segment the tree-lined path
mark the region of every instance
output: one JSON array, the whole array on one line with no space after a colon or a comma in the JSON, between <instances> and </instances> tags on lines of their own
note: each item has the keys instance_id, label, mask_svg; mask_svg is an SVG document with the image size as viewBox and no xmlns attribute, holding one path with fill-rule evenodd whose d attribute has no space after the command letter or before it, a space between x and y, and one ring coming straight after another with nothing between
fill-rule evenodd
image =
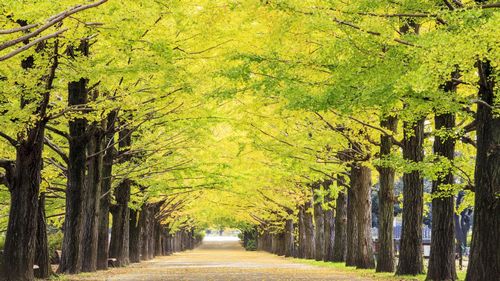
<instances>
[{"instance_id":1,"label":"tree-lined path","mask_svg":"<svg viewBox=\"0 0 500 281\"><path fill-rule=\"evenodd\" d=\"M10 0L0 0L0 281L25 281L106 271L111 266L135 275L154 269L135 264L165 265L166 273L184 271L173 262L219 252L204 248L181 255L197 246L207 229L240 229L245 249L343 266L364 276L363 272L405 279L410 276L431 281L500 281L500 72L500 0ZM220 252L242 255L242 267L221 267L221 271L252 271L252 257L270 261L270 271L287 271L288 262L264 253ZM310 270L296 265L299 275L312 279L319 269ZM191 261L202 270L209 269L203 261ZM331 270L331 278L342 278Z\"/></svg>"},{"instance_id":2,"label":"tree-lined path","mask_svg":"<svg viewBox=\"0 0 500 281\"><path fill-rule=\"evenodd\" d=\"M316 280L333 281L369 281L370 279L357 277L354 273L339 272L328 268L302 264L283 257L279 257L265 252L245 251L238 241L207 241L194 250L157 258L153 260L125 268L112 269L106 272L100 272L96 274L77 277L68 277L68 280L105 281L138 281L142 280L159 281L167 280L172 281L237 281L241 280L250 281Z\"/></svg>"}]
</instances>

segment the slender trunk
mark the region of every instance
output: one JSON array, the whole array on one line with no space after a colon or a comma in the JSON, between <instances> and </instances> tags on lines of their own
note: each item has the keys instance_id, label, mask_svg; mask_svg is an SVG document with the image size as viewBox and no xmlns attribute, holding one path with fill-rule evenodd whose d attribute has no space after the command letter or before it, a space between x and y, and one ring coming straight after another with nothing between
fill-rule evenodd
<instances>
[{"instance_id":1,"label":"slender trunk","mask_svg":"<svg viewBox=\"0 0 500 281\"><path fill-rule=\"evenodd\" d=\"M129 230L130 210L128 206L130 199L130 195L131 181L125 177L115 190L116 206L113 215L112 234L111 239L114 247L110 248L110 256L116 258L118 266L127 266L129 263ZM125 153L128 151L131 144L131 131L125 129L120 132L120 142L119 140L120 153ZM123 157L123 161L127 161L129 157Z\"/></svg>"},{"instance_id":2,"label":"slender trunk","mask_svg":"<svg viewBox=\"0 0 500 281\"><path fill-rule=\"evenodd\" d=\"M49 278L52 273L52 268L51 268L49 251L48 246L48 241L46 225L45 204L45 193L41 193L39 198L37 232L36 246L35 259L35 263L39 268L35 272L35 277L43 279Z\"/></svg>"},{"instance_id":3,"label":"slender trunk","mask_svg":"<svg viewBox=\"0 0 500 281\"><path fill-rule=\"evenodd\" d=\"M324 211L324 215L325 237L325 242L324 246L325 250L324 261L333 261L334 257L334 250L335 228L335 224L334 211L330 206L329 209ZM329 194L325 199L326 203L330 204L329 203L333 200L332 199Z\"/></svg>"},{"instance_id":4,"label":"slender trunk","mask_svg":"<svg viewBox=\"0 0 500 281\"><path fill-rule=\"evenodd\" d=\"M357 243L356 264L357 268L361 268L366 269L375 267L375 263L373 253L373 244L371 232L372 219L371 218L371 169L361 164L355 163L352 168L351 172L352 176L351 182L351 186L356 193L357 225L357 230L358 236Z\"/></svg>"},{"instance_id":5,"label":"slender trunk","mask_svg":"<svg viewBox=\"0 0 500 281\"><path fill-rule=\"evenodd\" d=\"M492 67L488 61L478 62L478 71L480 78L479 98L484 103L479 103L476 116L477 128L477 151L475 171L475 193L474 218L472 234L471 252L465 281L474 281L491 280L500 274L500 226L500 116L493 113L492 107L498 99L498 89L495 93L495 81Z\"/></svg>"},{"instance_id":6,"label":"slender trunk","mask_svg":"<svg viewBox=\"0 0 500 281\"><path fill-rule=\"evenodd\" d=\"M141 211L139 219L141 240L141 260L148 260L149 255L148 251L149 251L148 227L149 211L147 204L142 205L142 211Z\"/></svg>"},{"instance_id":7,"label":"slender trunk","mask_svg":"<svg viewBox=\"0 0 500 281\"><path fill-rule=\"evenodd\" d=\"M129 229L130 233L129 238L129 245L130 263L140 263L141 245L142 244L141 237L141 225L139 222L139 213L131 208L130 213L130 220Z\"/></svg>"},{"instance_id":8,"label":"slender trunk","mask_svg":"<svg viewBox=\"0 0 500 281\"><path fill-rule=\"evenodd\" d=\"M423 197L423 180L421 176L421 171L414 170L403 174L403 220L400 248L399 264L397 270L397 275L415 275L423 273L422 240ZM414 163L418 163L422 161L424 156L423 150L424 128L425 117L411 124L405 122L404 127L405 129L403 143L403 158Z\"/></svg>"},{"instance_id":9,"label":"slender trunk","mask_svg":"<svg viewBox=\"0 0 500 281\"><path fill-rule=\"evenodd\" d=\"M310 199L305 203L304 208L304 221L306 238L305 241L305 258L308 259L314 259L315 257L315 232L313 220L312 209L312 203Z\"/></svg>"},{"instance_id":10,"label":"slender trunk","mask_svg":"<svg viewBox=\"0 0 500 281\"><path fill-rule=\"evenodd\" d=\"M150 211L148 213L149 217L148 220L148 237L147 235L148 241L148 248L149 246L148 253L148 259L152 259L154 258L155 250L155 234L154 230L155 226L155 218L154 220L155 214L155 210L154 206L149 206ZM181 236L181 240L182 242L182 238ZM184 245L183 242L182 245Z\"/></svg>"},{"instance_id":11,"label":"slender trunk","mask_svg":"<svg viewBox=\"0 0 500 281\"><path fill-rule=\"evenodd\" d=\"M285 257L290 257L294 256L295 249L294 248L294 228L293 219L290 218L286 220L285 225L285 247L285 251L284 253Z\"/></svg>"},{"instance_id":12,"label":"slender trunk","mask_svg":"<svg viewBox=\"0 0 500 281\"><path fill-rule=\"evenodd\" d=\"M102 152L103 148L103 130L95 123L94 133L88 145L88 154L90 158L88 162L87 171L88 169L87 180L87 193L84 214L82 249L83 256L82 271L85 272L92 272L97 270L98 241L99 225L100 201L102 176L103 156Z\"/></svg>"},{"instance_id":13,"label":"slender trunk","mask_svg":"<svg viewBox=\"0 0 500 281\"><path fill-rule=\"evenodd\" d=\"M155 256L161 256L162 254L162 242L161 244L162 238L161 229L161 225L159 222L155 222ZM190 245L189 249L191 249L191 242Z\"/></svg>"},{"instance_id":14,"label":"slender trunk","mask_svg":"<svg viewBox=\"0 0 500 281\"><path fill-rule=\"evenodd\" d=\"M87 122L85 118L76 118L69 122L70 137L69 142L69 152L68 175L66 195L66 210L64 226L64 236L63 241L61 263L58 270L61 273L75 274L80 272L82 268L82 240L83 230L82 226L83 204L86 194L85 177L87 142L88 144L87 127ZM76 82L70 82L68 88L69 102L69 106L81 106L87 104L87 80L83 78Z\"/></svg>"},{"instance_id":15,"label":"slender trunk","mask_svg":"<svg viewBox=\"0 0 500 281\"><path fill-rule=\"evenodd\" d=\"M433 181L432 188L433 197L432 202L432 220L431 249L427 275L427 280L433 280L437 281L444 280L457 280L455 260L454 225L454 198L452 194L439 194L443 191L440 187L454 184L454 177L451 170L447 169L439 174L437 180ZM443 137L439 134L436 134L434 142L434 154L440 157L453 161L455 150L455 141L453 137ZM435 123L436 131L445 129L447 133L452 133L455 126L455 118L454 114L448 113L435 115ZM448 82L445 86L445 92L451 92L456 90L454 82Z\"/></svg>"},{"instance_id":16,"label":"slender trunk","mask_svg":"<svg viewBox=\"0 0 500 281\"><path fill-rule=\"evenodd\" d=\"M109 246L109 218L111 199L112 170L113 162L114 146L112 146L115 140L115 121L117 113L116 111L111 111L107 117L107 125L104 144L105 153L104 153L102 167L102 177L100 201L99 223L98 238L97 269L101 270L105 270L108 268Z\"/></svg>"},{"instance_id":17,"label":"slender trunk","mask_svg":"<svg viewBox=\"0 0 500 281\"><path fill-rule=\"evenodd\" d=\"M394 184L395 172L394 168L382 166L383 167L378 167L380 185L379 196L379 214L378 212L379 228L378 243L379 249L377 255L377 261L376 272L394 272L394 251L393 232L394 210ZM383 160L390 156L393 144L391 136L381 135L380 140L380 159ZM393 132L396 132L397 126L397 118L390 116L381 121L381 126Z\"/></svg>"},{"instance_id":18,"label":"slender trunk","mask_svg":"<svg viewBox=\"0 0 500 281\"><path fill-rule=\"evenodd\" d=\"M357 257L356 258L358 241L357 240L358 236L357 213L358 211L356 207L358 205L356 195L353 184L352 175L350 185L348 189L347 208L347 236L346 243L347 241L346 250L346 266L355 266Z\"/></svg>"},{"instance_id":19,"label":"slender trunk","mask_svg":"<svg viewBox=\"0 0 500 281\"><path fill-rule=\"evenodd\" d=\"M315 254L314 258L318 261L322 261L324 257L325 233L324 218L324 214L322 206L322 202L320 202L318 196L315 191L314 196L314 210L315 232ZM320 182L314 187L319 188Z\"/></svg>"},{"instance_id":20,"label":"slender trunk","mask_svg":"<svg viewBox=\"0 0 500 281\"><path fill-rule=\"evenodd\" d=\"M304 206L302 204L299 208L298 217L298 257L301 258L305 258L307 238L306 237L305 216Z\"/></svg>"},{"instance_id":21,"label":"slender trunk","mask_svg":"<svg viewBox=\"0 0 500 281\"><path fill-rule=\"evenodd\" d=\"M346 191L342 189L339 193L336 200L335 229L334 244L333 261L338 262L346 262L347 240L347 200ZM344 182L343 177L339 177L338 181Z\"/></svg>"}]
</instances>

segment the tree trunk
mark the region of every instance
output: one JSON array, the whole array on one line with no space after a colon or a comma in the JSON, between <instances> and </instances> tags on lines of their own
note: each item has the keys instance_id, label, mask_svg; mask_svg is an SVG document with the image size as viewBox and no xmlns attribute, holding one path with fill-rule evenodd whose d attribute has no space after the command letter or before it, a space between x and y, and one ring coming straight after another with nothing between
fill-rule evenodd
<instances>
[{"instance_id":1,"label":"tree trunk","mask_svg":"<svg viewBox=\"0 0 500 281\"><path fill-rule=\"evenodd\" d=\"M352 168L351 173L353 177L351 180L351 186L356 193L357 225L358 238L357 243L356 264L357 268L361 268L366 269L375 267L375 263L373 253L373 244L371 230L372 221L371 216L371 169L361 164L355 163Z\"/></svg>"},{"instance_id":2,"label":"tree trunk","mask_svg":"<svg viewBox=\"0 0 500 281\"><path fill-rule=\"evenodd\" d=\"M101 194L102 169L103 163L103 156L102 152L103 148L103 132L99 125L94 124L94 133L89 142L88 147L88 153L89 157L87 169L87 191L83 221L83 230L82 251L83 255L82 272L92 272L97 270L98 235L99 229L100 198Z\"/></svg>"},{"instance_id":3,"label":"tree trunk","mask_svg":"<svg viewBox=\"0 0 500 281\"><path fill-rule=\"evenodd\" d=\"M306 237L304 245L305 249L305 258L308 259L314 259L315 257L315 232L313 220L312 209L312 204L311 199L307 200L304 206L304 215L305 235Z\"/></svg>"},{"instance_id":4,"label":"tree trunk","mask_svg":"<svg viewBox=\"0 0 500 281\"><path fill-rule=\"evenodd\" d=\"M131 208L130 213L130 220L129 229L130 233L129 238L129 247L130 263L140 263L141 245L142 244L141 237L141 225L139 222L139 213Z\"/></svg>"},{"instance_id":5,"label":"tree trunk","mask_svg":"<svg viewBox=\"0 0 500 281\"><path fill-rule=\"evenodd\" d=\"M346 262L347 238L347 198L345 189L340 191L336 200L335 219L335 229L334 242L333 261L338 262ZM343 177L339 177L338 181L344 182Z\"/></svg>"},{"instance_id":6,"label":"tree trunk","mask_svg":"<svg viewBox=\"0 0 500 281\"><path fill-rule=\"evenodd\" d=\"M108 268L109 246L109 218L111 199L112 172L114 149L113 143L115 142L115 120L117 115L117 111L111 111L107 117L107 125L104 144L105 153L104 151L102 170L102 179L100 201L99 223L98 238L97 269L101 270L105 270Z\"/></svg>"},{"instance_id":7,"label":"tree trunk","mask_svg":"<svg viewBox=\"0 0 500 281\"><path fill-rule=\"evenodd\" d=\"M357 213L358 211L356 207L357 205L356 193L354 189L352 177L351 175L351 181L350 185L348 189L347 208L347 236L346 243L347 241L346 250L346 266L356 266L356 258L358 242L357 240L358 236Z\"/></svg>"},{"instance_id":8,"label":"tree trunk","mask_svg":"<svg viewBox=\"0 0 500 281\"><path fill-rule=\"evenodd\" d=\"M427 275L427 280L433 280L437 281L444 280L457 280L455 260L454 225L454 217L455 213L454 206L454 198L452 194L440 194L442 185L454 185L454 177L451 170L441 171L438 176L437 180L433 181L432 188L433 197L432 202L432 220L431 249ZM455 139L451 136L443 138L440 134L436 134L434 142L434 154L453 161L455 150ZM446 132L452 134L455 126L455 115L450 113L440 114L436 113L435 120L435 124L436 130L446 130ZM454 82L448 82L445 86L445 92L451 92L457 90Z\"/></svg>"},{"instance_id":9,"label":"tree trunk","mask_svg":"<svg viewBox=\"0 0 500 281\"><path fill-rule=\"evenodd\" d=\"M475 199L471 251L466 277L466 281L491 280L500 276L500 196L500 115L492 113L492 107L498 99L498 92L495 92L495 82L492 67L488 61L478 62L478 71L480 78L479 99L485 103L479 103L476 116L477 128L477 151L475 173Z\"/></svg>"},{"instance_id":10,"label":"tree trunk","mask_svg":"<svg viewBox=\"0 0 500 281\"><path fill-rule=\"evenodd\" d=\"M116 208L113 214L112 234L111 239L115 246L110 249L110 256L116 258L118 266L127 266L129 263L129 230L130 210L128 206L130 199L130 195L131 181L125 177L115 190ZM131 144L131 132L124 128L119 135L120 139L119 144L121 154L125 153L128 151ZM123 157L123 161L127 161L129 157Z\"/></svg>"},{"instance_id":11,"label":"tree trunk","mask_svg":"<svg viewBox=\"0 0 500 281\"><path fill-rule=\"evenodd\" d=\"M139 220L141 235L141 260L148 260L149 254L149 243L148 234L149 236L148 229L149 209L146 203L142 206L142 210L140 214Z\"/></svg>"},{"instance_id":12,"label":"tree trunk","mask_svg":"<svg viewBox=\"0 0 500 281\"><path fill-rule=\"evenodd\" d=\"M322 261L324 257L325 233L324 219L324 215L322 206L322 202L319 202L319 199L316 193L314 193L314 210L315 232L315 260ZM320 182L316 184L315 188L319 189Z\"/></svg>"},{"instance_id":13,"label":"tree trunk","mask_svg":"<svg viewBox=\"0 0 500 281\"><path fill-rule=\"evenodd\" d=\"M155 222L155 256L161 256L162 254L162 235L161 230L162 228L160 223L159 222ZM191 249L191 242L189 248Z\"/></svg>"},{"instance_id":14,"label":"tree trunk","mask_svg":"<svg viewBox=\"0 0 500 281\"><path fill-rule=\"evenodd\" d=\"M13 178L12 185L10 186L11 196L7 234L5 244L4 266L7 280L12 281L22 281L34 279L33 267L34 263L36 238L38 207L38 199L41 177L41 157L43 145L43 138L44 128L37 127L30 132L31 137L26 141L22 141L16 150L16 161ZM40 136L33 135L39 132Z\"/></svg>"},{"instance_id":15,"label":"tree trunk","mask_svg":"<svg viewBox=\"0 0 500 281\"><path fill-rule=\"evenodd\" d=\"M325 250L324 261L333 261L334 253L335 226L334 210L330 207L329 208L329 209L325 211L324 212L325 239L325 242L324 246ZM333 199L329 195L325 197L325 199L326 203L330 203Z\"/></svg>"},{"instance_id":16,"label":"tree trunk","mask_svg":"<svg viewBox=\"0 0 500 281\"><path fill-rule=\"evenodd\" d=\"M307 240L306 236L305 217L305 213L304 208L305 208L303 205L299 206L298 219L298 257L301 258L305 258L306 256L306 246L307 242L305 241Z\"/></svg>"},{"instance_id":17,"label":"tree trunk","mask_svg":"<svg viewBox=\"0 0 500 281\"><path fill-rule=\"evenodd\" d=\"M76 118L69 122L70 137L69 142L69 152L68 175L66 195L66 207L64 227L64 233L61 262L58 271L61 273L75 274L80 272L82 267L82 239L83 231L82 227L83 205L86 193L85 180L86 156L88 139L87 132L87 122L85 118ZM68 86L69 106L81 106L87 104L87 80L82 78L76 82L70 82Z\"/></svg>"},{"instance_id":18,"label":"tree trunk","mask_svg":"<svg viewBox=\"0 0 500 281\"><path fill-rule=\"evenodd\" d=\"M378 167L380 187L379 194L379 210L378 217L379 221L378 240L378 247L376 272L394 272L394 251L393 232L394 210L394 182L395 172L394 168L381 166L383 167ZM383 160L390 156L393 144L391 136L381 135L380 140L380 159ZM397 129L397 118L390 116L381 121L381 126L395 133Z\"/></svg>"},{"instance_id":19,"label":"tree trunk","mask_svg":"<svg viewBox=\"0 0 500 281\"><path fill-rule=\"evenodd\" d=\"M285 257L290 257L294 256L295 249L294 248L294 228L293 219L290 218L286 220L285 225L285 251L284 253Z\"/></svg>"},{"instance_id":20,"label":"tree trunk","mask_svg":"<svg viewBox=\"0 0 500 281\"><path fill-rule=\"evenodd\" d=\"M155 234L154 230L155 226L155 210L154 206L149 206L149 210L148 215L149 215L148 222L148 234L147 239L148 237L148 248L149 246L148 253L148 260L149 260L154 258L155 250ZM183 240L181 236L181 241ZM181 244L184 246L184 243Z\"/></svg>"},{"instance_id":21,"label":"tree trunk","mask_svg":"<svg viewBox=\"0 0 500 281\"><path fill-rule=\"evenodd\" d=\"M397 272L398 275L415 275L423 273L422 240L423 197L423 180L421 176L421 171L414 170L403 174L403 220L399 261ZM405 122L404 127L405 128L403 143L403 158L414 163L418 163L422 161L424 156L423 150L424 128L425 117L411 124Z\"/></svg>"},{"instance_id":22,"label":"tree trunk","mask_svg":"<svg viewBox=\"0 0 500 281\"><path fill-rule=\"evenodd\" d=\"M14 166L9 163L5 169L11 198L9 212L9 217L4 248L3 264L7 281L22 281L34 279L33 265L34 265L37 228L37 216L39 212L39 197L42 163L42 154L46 123L45 116L50 96L49 90L53 87L50 78L47 82L45 92L41 93L41 100L25 98L24 93L21 97L21 109L36 102L37 107L34 113L39 119L32 118L34 122L17 135L16 158ZM32 55L22 60L21 67L26 70L34 68L34 59ZM53 66L57 66L57 54L53 60ZM58 44L55 44L55 54L58 49ZM23 21L21 25L26 26L27 22ZM0 275L2 270L0 267Z\"/></svg>"},{"instance_id":23,"label":"tree trunk","mask_svg":"<svg viewBox=\"0 0 500 281\"><path fill-rule=\"evenodd\" d=\"M41 193L39 200L38 213L37 233L36 246L35 259L35 263L39 268L35 273L35 277L43 279L49 278L52 273L52 270L50 262L50 258L48 246L48 240L46 226L45 203L45 193Z\"/></svg>"}]
</instances>

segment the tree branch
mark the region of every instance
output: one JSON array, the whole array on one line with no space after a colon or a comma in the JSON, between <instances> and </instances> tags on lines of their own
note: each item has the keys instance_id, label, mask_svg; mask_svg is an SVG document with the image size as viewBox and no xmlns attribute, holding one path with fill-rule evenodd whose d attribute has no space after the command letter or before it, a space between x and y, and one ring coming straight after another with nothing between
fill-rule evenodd
<instances>
[{"instance_id":1,"label":"tree branch","mask_svg":"<svg viewBox=\"0 0 500 281\"><path fill-rule=\"evenodd\" d=\"M69 159L65 152L58 146L49 139L46 136L44 139L44 143L60 156L65 163L68 164L69 164Z\"/></svg>"},{"instance_id":2,"label":"tree branch","mask_svg":"<svg viewBox=\"0 0 500 281\"><path fill-rule=\"evenodd\" d=\"M19 145L18 141L17 141L13 138L6 134L0 131L0 137L2 137L8 141L12 146L17 147Z\"/></svg>"},{"instance_id":3,"label":"tree branch","mask_svg":"<svg viewBox=\"0 0 500 281\"><path fill-rule=\"evenodd\" d=\"M17 44L30 39L40 34L44 31L65 19L70 16L81 11L96 7L108 1L109 0L102 0L86 5L78 5L71 8L67 10L48 18L46 23L39 28L34 31L30 33L12 40L7 41L0 45L0 51Z\"/></svg>"}]
</instances>

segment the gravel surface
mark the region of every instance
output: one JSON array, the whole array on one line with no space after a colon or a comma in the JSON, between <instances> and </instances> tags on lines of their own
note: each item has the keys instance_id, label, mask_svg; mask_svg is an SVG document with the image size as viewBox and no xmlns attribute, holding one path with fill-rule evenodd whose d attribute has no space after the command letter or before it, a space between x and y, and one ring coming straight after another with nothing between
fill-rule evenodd
<instances>
[{"instance_id":1,"label":"gravel surface","mask_svg":"<svg viewBox=\"0 0 500 281\"><path fill-rule=\"evenodd\" d=\"M106 280L121 281L132 281L147 280L158 281L163 280L182 281L239 280L271 281L278 280L338 280L369 281L356 276L338 272L334 269L303 264L292 261L288 259L263 252L249 252L244 250L238 242L232 241L217 242L209 240L193 251L184 252L165 257L159 257L153 260L131 265L126 268L115 268L108 271L104 271L91 274L84 274L76 276L67 276L67 280L89 280L102 281Z\"/></svg>"}]
</instances>

